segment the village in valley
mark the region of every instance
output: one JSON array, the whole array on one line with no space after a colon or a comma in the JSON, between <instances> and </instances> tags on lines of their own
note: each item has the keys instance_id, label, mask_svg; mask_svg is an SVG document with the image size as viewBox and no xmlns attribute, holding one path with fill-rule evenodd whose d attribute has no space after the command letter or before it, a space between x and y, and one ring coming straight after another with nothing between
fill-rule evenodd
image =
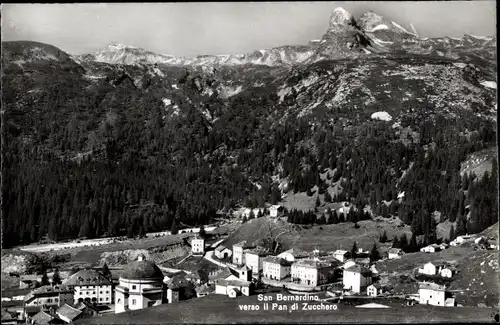
<instances>
[{"instance_id":1,"label":"village in valley","mask_svg":"<svg viewBox=\"0 0 500 325\"><path fill-rule=\"evenodd\" d=\"M260 302L266 294L277 294L281 297L305 297L311 301L320 302L324 310L341 308L346 305L362 308L411 308L415 305L423 305L443 307L463 307L455 299L455 294L461 290L450 290L449 285L461 270L460 265L441 261L414 263L412 271L404 275L417 285L407 291L395 290L394 283L388 280L388 272L381 272L384 263L395 263L412 255L431 256L450 249L465 247L472 250L498 251L498 241L494 236L476 235L461 235L452 240L421 247L418 252L406 253L404 248L390 246L382 254L376 244L371 247L358 247L355 240L350 248L326 250L315 249L311 251L295 248L284 250L278 253L268 246L243 240L231 245L226 244L228 237L211 237L216 227L180 229L190 248L189 254L176 264L178 268L158 265L143 254L138 254L121 268L111 269L105 264L98 267L73 267L69 270L46 270L38 274L15 274L19 279L19 287L2 291L2 324L28 323L33 324L64 324L89 319L98 319L104 315L117 314L195 299L211 299L214 295L232 298L257 296ZM242 212L242 218L251 217L248 223L265 219L272 223L286 218L287 211L281 205L275 205L255 214L249 208ZM190 259L195 260L194 267L181 268ZM274 304L272 308L288 308ZM160 239L170 234L163 234ZM385 232L380 237L387 236Z\"/></svg>"}]
</instances>

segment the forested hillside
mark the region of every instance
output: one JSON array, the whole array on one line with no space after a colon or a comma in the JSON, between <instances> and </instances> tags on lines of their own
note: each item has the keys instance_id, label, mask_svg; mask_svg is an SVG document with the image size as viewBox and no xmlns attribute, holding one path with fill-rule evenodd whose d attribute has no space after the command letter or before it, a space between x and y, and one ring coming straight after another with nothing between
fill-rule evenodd
<instances>
[{"instance_id":1,"label":"forested hillside","mask_svg":"<svg viewBox=\"0 0 500 325\"><path fill-rule=\"evenodd\" d=\"M278 187L281 181L288 180L288 192L305 192L314 197L313 186L323 195L327 184L318 175L328 170L328 180L340 181L342 191L327 200L352 202L359 210L369 205L375 214L384 216L397 215L428 243L435 241L436 222L448 220L457 223L456 234L478 232L497 222L498 166L495 158L491 170L482 175L460 175L460 166L472 153L496 146L496 120L495 91L481 85L480 81L493 77L497 68L484 61L461 63L450 59L412 55L400 55L322 62L285 68L250 65L209 69L166 66L127 66L98 63L77 63L69 59L46 55L54 49L44 44L10 42L2 44L3 194L3 244L7 247L38 241L48 235L49 239L125 235L132 236L170 228L174 222L195 225L210 223L218 211L226 212L241 205L256 207L279 202L283 191ZM372 114L379 111L390 113L391 120L372 119ZM33 47L46 54L33 57ZM441 212L441 221L432 217L433 211Z\"/></svg>"}]
</instances>

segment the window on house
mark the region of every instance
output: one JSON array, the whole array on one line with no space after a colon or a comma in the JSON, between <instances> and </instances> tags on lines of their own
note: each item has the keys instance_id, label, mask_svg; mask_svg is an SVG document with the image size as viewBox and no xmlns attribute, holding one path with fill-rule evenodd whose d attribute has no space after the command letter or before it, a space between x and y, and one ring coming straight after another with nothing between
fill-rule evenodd
<instances>
[{"instance_id":1,"label":"window on house","mask_svg":"<svg viewBox=\"0 0 500 325\"><path fill-rule=\"evenodd\" d=\"M102 301L104 299L100 298L99 297L99 301Z\"/></svg>"},{"instance_id":2,"label":"window on house","mask_svg":"<svg viewBox=\"0 0 500 325\"><path fill-rule=\"evenodd\" d=\"M136 285L132 285L132 289L135 290L136 289Z\"/></svg>"},{"instance_id":3,"label":"window on house","mask_svg":"<svg viewBox=\"0 0 500 325\"><path fill-rule=\"evenodd\" d=\"M132 301L132 305L135 305L136 303L136 299L133 299Z\"/></svg>"}]
</instances>

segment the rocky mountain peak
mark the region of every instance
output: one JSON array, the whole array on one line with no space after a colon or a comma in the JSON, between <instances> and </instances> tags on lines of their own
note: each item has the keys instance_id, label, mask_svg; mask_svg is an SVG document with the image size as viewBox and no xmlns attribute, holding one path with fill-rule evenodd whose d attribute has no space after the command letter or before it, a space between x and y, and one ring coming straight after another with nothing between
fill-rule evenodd
<instances>
[{"instance_id":1,"label":"rocky mountain peak","mask_svg":"<svg viewBox=\"0 0 500 325\"><path fill-rule=\"evenodd\" d=\"M330 20L330 30L337 30L346 26L356 26L356 22L353 16L343 8L339 7L334 9L331 15Z\"/></svg>"},{"instance_id":2,"label":"rocky mountain peak","mask_svg":"<svg viewBox=\"0 0 500 325\"><path fill-rule=\"evenodd\" d=\"M367 31L370 31L374 29L379 28L389 29L392 27L392 23L388 20L382 16L370 10L362 15L358 20L359 27Z\"/></svg>"}]
</instances>

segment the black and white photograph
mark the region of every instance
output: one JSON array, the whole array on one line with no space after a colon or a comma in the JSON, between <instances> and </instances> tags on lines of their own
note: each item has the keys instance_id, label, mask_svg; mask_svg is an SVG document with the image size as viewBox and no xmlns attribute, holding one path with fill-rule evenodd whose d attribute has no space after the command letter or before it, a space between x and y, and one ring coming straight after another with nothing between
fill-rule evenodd
<instances>
[{"instance_id":1,"label":"black and white photograph","mask_svg":"<svg viewBox=\"0 0 500 325\"><path fill-rule=\"evenodd\" d=\"M96 324L171 324L500 323L498 176L496 0L470 1L220 2L1 4L1 324Z\"/></svg>"}]
</instances>

